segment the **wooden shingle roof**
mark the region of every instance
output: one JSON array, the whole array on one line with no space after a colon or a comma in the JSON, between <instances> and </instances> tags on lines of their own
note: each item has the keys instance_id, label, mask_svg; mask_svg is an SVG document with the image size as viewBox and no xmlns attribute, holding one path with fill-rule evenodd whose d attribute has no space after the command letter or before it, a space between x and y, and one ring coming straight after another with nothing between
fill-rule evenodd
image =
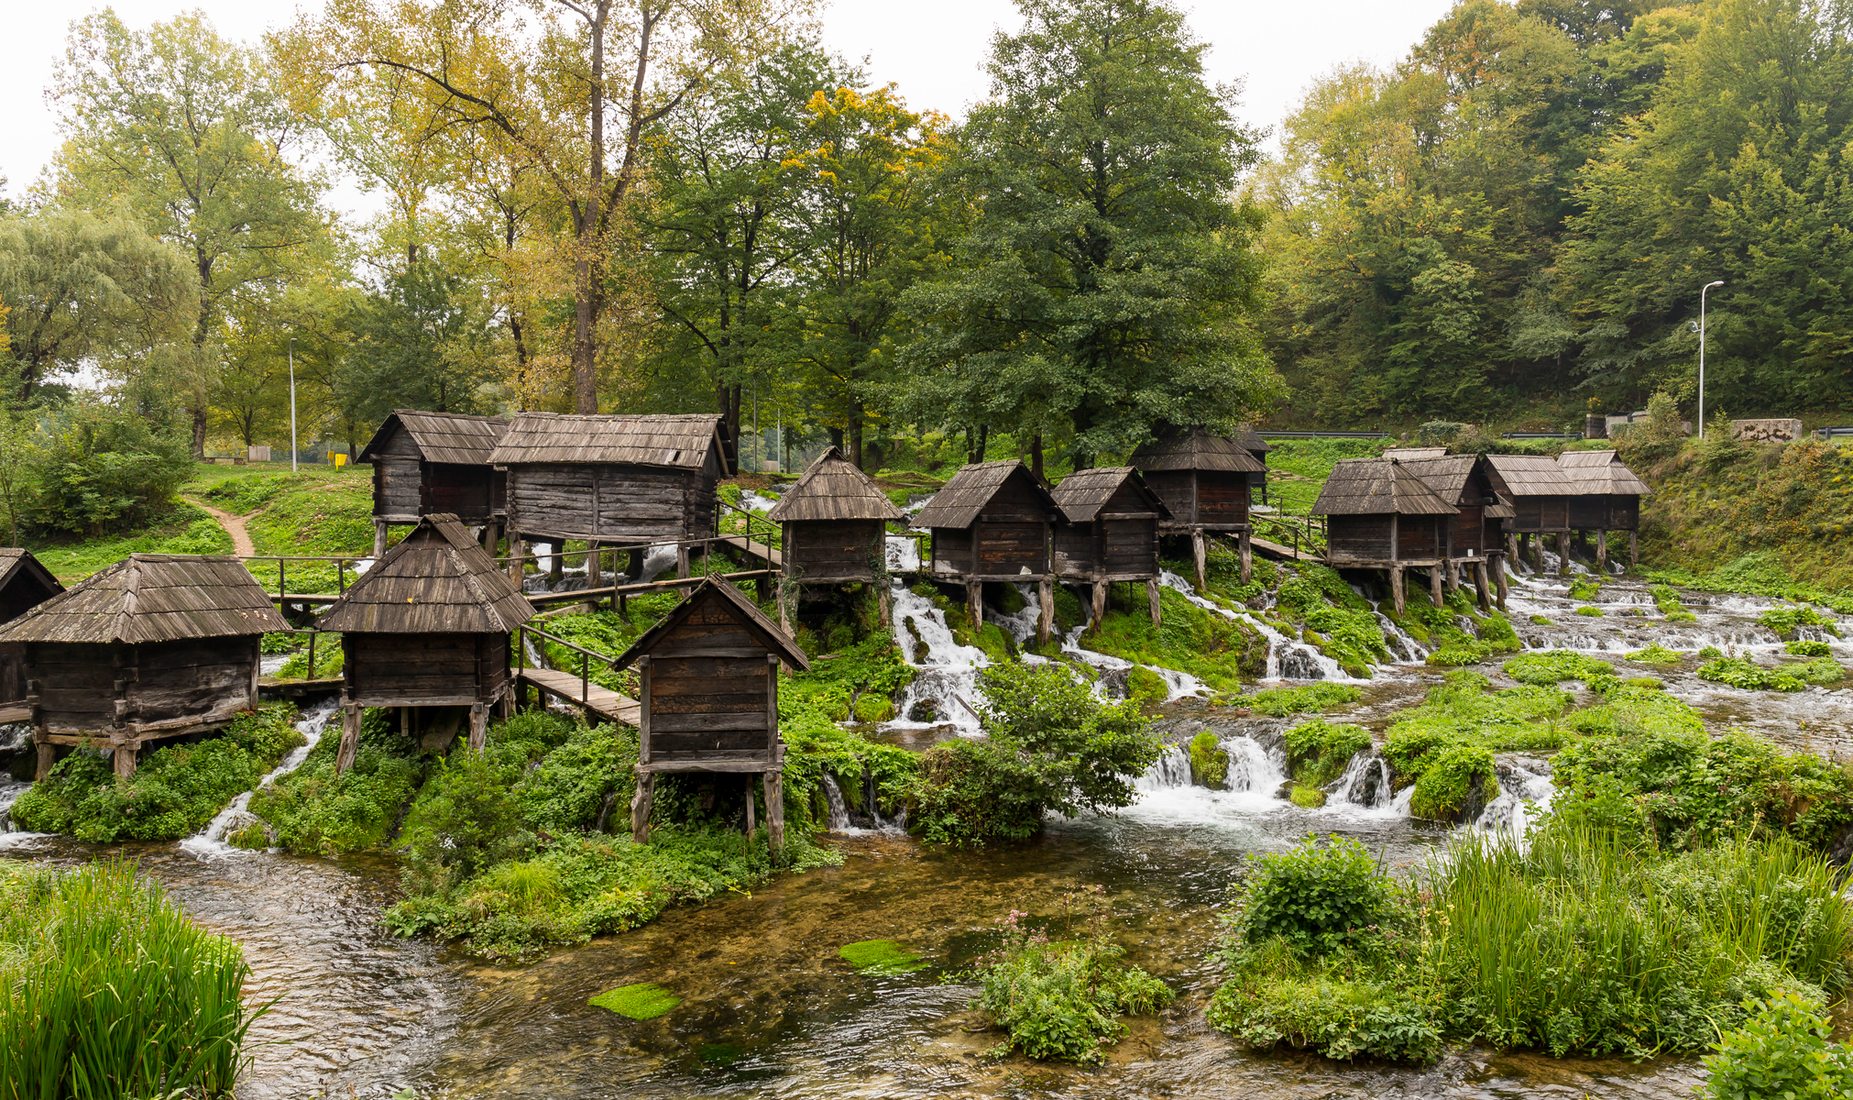
<instances>
[{"instance_id":1,"label":"wooden shingle roof","mask_svg":"<svg viewBox=\"0 0 1853 1100\"><path fill-rule=\"evenodd\" d=\"M1059 513L1046 488L1020 460L1001 460L963 466L914 516L913 525L922 528L964 529L977 520L985 507L1012 478L1021 478L1040 496L1043 509L1052 520Z\"/></svg>"},{"instance_id":2,"label":"wooden shingle roof","mask_svg":"<svg viewBox=\"0 0 1853 1100\"><path fill-rule=\"evenodd\" d=\"M810 667L808 658L798 646L750 600L730 582L708 577L660 621L642 635L622 654L611 663L614 669L622 670L653 650L696 611L704 607L717 606L755 636L768 652L779 656L788 666L801 671Z\"/></svg>"},{"instance_id":3,"label":"wooden shingle roof","mask_svg":"<svg viewBox=\"0 0 1853 1100\"><path fill-rule=\"evenodd\" d=\"M1598 495L1640 496L1649 494L1649 488L1636 474L1621 461L1614 450L1594 451L1566 451L1558 456L1558 463L1569 486L1568 494L1581 496Z\"/></svg>"},{"instance_id":4,"label":"wooden shingle roof","mask_svg":"<svg viewBox=\"0 0 1853 1100\"><path fill-rule=\"evenodd\" d=\"M0 593L17 585L42 594L42 599L63 592L63 586L30 552L20 548L0 547Z\"/></svg>"},{"instance_id":5,"label":"wooden shingle roof","mask_svg":"<svg viewBox=\"0 0 1853 1100\"><path fill-rule=\"evenodd\" d=\"M1439 496L1414 472L1396 460L1384 458L1359 458L1339 461L1311 509L1314 514L1337 515L1453 515L1458 508Z\"/></svg>"},{"instance_id":6,"label":"wooden shingle roof","mask_svg":"<svg viewBox=\"0 0 1853 1100\"><path fill-rule=\"evenodd\" d=\"M221 637L251 636L290 629L269 597L240 561L233 557L136 554L79 583L0 628L0 642L99 644L143 644Z\"/></svg>"},{"instance_id":7,"label":"wooden shingle roof","mask_svg":"<svg viewBox=\"0 0 1853 1100\"><path fill-rule=\"evenodd\" d=\"M1439 458L1447 455L1446 447L1403 447L1386 449L1381 457L1392 458L1402 461Z\"/></svg>"},{"instance_id":8,"label":"wooden shingle roof","mask_svg":"<svg viewBox=\"0 0 1853 1100\"><path fill-rule=\"evenodd\" d=\"M1391 452L1384 457L1395 457L1401 466L1415 473L1441 498L1458 506L1484 503L1480 500L1468 499L1467 488L1476 469L1484 475L1495 495L1502 490L1505 484L1496 469L1480 454L1449 455L1444 452L1405 459Z\"/></svg>"},{"instance_id":9,"label":"wooden shingle roof","mask_svg":"<svg viewBox=\"0 0 1853 1100\"><path fill-rule=\"evenodd\" d=\"M403 429L427 462L462 465L488 465L492 452L511 422L506 418L453 413L395 409L386 419L356 459L361 464L376 460L378 450L386 445L395 429Z\"/></svg>"},{"instance_id":10,"label":"wooden shingle roof","mask_svg":"<svg viewBox=\"0 0 1853 1100\"><path fill-rule=\"evenodd\" d=\"M403 634L507 634L536 614L534 608L452 513L424 517L415 530L373 564L317 622L321 629L340 632Z\"/></svg>"},{"instance_id":11,"label":"wooden shingle roof","mask_svg":"<svg viewBox=\"0 0 1853 1100\"><path fill-rule=\"evenodd\" d=\"M1264 457L1271 449L1270 445L1255 429L1244 427L1238 430L1235 439L1240 446L1259 459L1265 461Z\"/></svg>"},{"instance_id":12,"label":"wooden shingle roof","mask_svg":"<svg viewBox=\"0 0 1853 1100\"><path fill-rule=\"evenodd\" d=\"M903 514L865 473L846 459L833 445L814 461L795 484L785 491L766 515L773 522L808 521L887 521L903 519Z\"/></svg>"},{"instance_id":13,"label":"wooden shingle roof","mask_svg":"<svg viewBox=\"0 0 1853 1100\"><path fill-rule=\"evenodd\" d=\"M1511 498L1566 496L1572 492L1570 485L1558 463L1548 456L1528 455L1493 454L1488 456L1489 463L1504 482L1503 494Z\"/></svg>"},{"instance_id":14,"label":"wooden shingle roof","mask_svg":"<svg viewBox=\"0 0 1853 1100\"><path fill-rule=\"evenodd\" d=\"M1083 469L1069 474L1052 491L1052 496L1064 519L1071 524L1092 523L1103 506L1129 483L1139 495L1147 511L1161 519L1170 517L1169 508L1147 487L1138 471L1130 466Z\"/></svg>"},{"instance_id":15,"label":"wooden shingle roof","mask_svg":"<svg viewBox=\"0 0 1853 1100\"><path fill-rule=\"evenodd\" d=\"M1186 429L1174 429L1161 432L1156 439L1135 451L1130 460L1130 464L1142 471L1203 471L1264 473L1266 469L1245 444L1225 436L1216 435L1201 427Z\"/></svg>"},{"instance_id":16,"label":"wooden shingle roof","mask_svg":"<svg viewBox=\"0 0 1853 1100\"><path fill-rule=\"evenodd\" d=\"M494 465L557 464L634 465L682 469L700 469L720 450L719 415L574 415L524 412L516 417L494 450L490 460Z\"/></svg>"}]
</instances>

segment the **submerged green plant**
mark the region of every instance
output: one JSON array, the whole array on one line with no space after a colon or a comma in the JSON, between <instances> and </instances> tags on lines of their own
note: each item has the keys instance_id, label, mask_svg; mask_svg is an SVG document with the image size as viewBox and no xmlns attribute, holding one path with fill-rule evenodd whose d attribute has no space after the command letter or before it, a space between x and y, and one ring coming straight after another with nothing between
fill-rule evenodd
<instances>
[{"instance_id":1,"label":"submerged green plant","mask_svg":"<svg viewBox=\"0 0 1853 1100\"><path fill-rule=\"evenodd\" d=\"M634 1020L645 1021L661 1017L679 1005L682 1000L680 996L655 983L637 983L612 989L591 997L588 1003Z\"/></svg>"},{"instance_id":2,"label":"submerged green plant","mask_svg":"<svg viewBox=\"0 0 1853 1100\"><path fill-rule=\"evenodd\" d=\"M920 956L896 941L889 939L877 939L857 942L840 947L837 954L860 973L878 976L897 976L925 969L928 965Z\"/></svg>"}]
</instances>

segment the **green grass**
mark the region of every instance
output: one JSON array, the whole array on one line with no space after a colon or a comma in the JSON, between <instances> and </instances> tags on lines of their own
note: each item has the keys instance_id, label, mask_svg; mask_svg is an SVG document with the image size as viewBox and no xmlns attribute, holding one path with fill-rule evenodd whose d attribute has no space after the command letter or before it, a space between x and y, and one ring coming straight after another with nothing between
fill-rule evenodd
<instances>
[{"instance_id":1,"label":"green grass","mask_svg":"<svg viewBox=\"0 0 1853 1100\"><path fill-rule=\"evenodd\" d=\"M1297 725L1287 730L1284 736L1289 774L1296 784L1315 789L1322 788L1338 779L1356 754L1369 748L1372 742L1368 731L1358 726L1315 720Z\"/></svg>"},{"instance_id":2,"label":"green grass","mask_svg":"<svg viewBox=\"0 0 1853 1100\"><path fill-rule=\"evenodd\" d=\"M178 502L167 518L157 525L142 531L82 541L45 544L32 547L35 556L64 583L71 584L137 553L194 554L230 554L233 550L231 538L212 517L190 505Z\"/></svg>"},{"instance_id":3,"label":"green grass","mask_svg":"<svg viewBox=\"0 0 1853 1100\"><path fill-rule=\"evenodd\" d=\"M847 944L838 949L838 955L860 973L877 976L897 976L925 969L928 965L919 955L896 941L889 939L876 939Z\"/></svg>"},{"instance_id":4,"label":"green grass","mask_svg":"<svg viewBox=\"0 0 1853 1100\"><path fill-rule=\"evenodd\" d=\"M1244 677L1255 678L1265 669L1266 645L1260 634L1243 624L1190 603L1180 594L1168 588L1161 590L1161 626L1154 627L1149 620L1143 591L1133 603L1123 603L1124 597L1116 593L1107 618L1083 640L1089 648L1140 664L1187 672L1217 691L1239 692Z\"/></svg>"},{"instance_id":5,"label":"green grass","mask_svg":"<svg viewBox=\"0 0 1853 1100\"><path fill-rule=\"evenodd\" d=\"M175 1096L230 1099L245 1059L240 1047L262 1006L245 1004L240 997L249 971L237 943L204 931L167 900L158 885L138 879L128 863L114 862L66 870L43 867L0 869L0 1095L11 1099Z\"/></svg>"},{"instance_id":6,"label":"green grass","mask_svg":"<svg viewBox=\"0 0 1853 1100\"><path fill-rule=\"evenodd\" d=\"M1683 663L1684 655L1654 642L1647 647L1626 654L1625 659L1629 662L1661 667L1675 667Z\"/></svg>"},{"instance_id":7,"label":"green grass","mask_svg":"<svg viewBox=\"0 0 1853 1100\"><path fill-rule=\"evenodd\" d=\"M1746 657L1718 657L1706 661L1698 669L1698 676L1702 679L1745 690L1761 691L1798 692L1810 687L1837 684L1845 678L1845 671L1832 657L1820 657L1776 667L1759 666Z\"/></svg>"},{"instance_id":8,"label":"green grass","mask_svg":"<svg viewBox=\"0 0 1853 1100\"><path fill-rule=\"evenodd\" d=\"M654 983L637 983L608 990L589 999L588 1003L634 1020L645 1021L661 1017L679 1005L683 998Z\"/></svg>"},{"instance_id":9,"label":"green grass","mask_svg":"<svg viewBox=\"0 0 1853 1100\"><path fill-rule=\"evenodd\" d=\"M1274 717L1282 717L1306 713L1328 713L1354 705L1361 696L1361 690L1353 685L1319 682L1303 685L1287 686L1262 690L1247 698L1246 705L1256 713Z\"/></svg>"}]
</instances>

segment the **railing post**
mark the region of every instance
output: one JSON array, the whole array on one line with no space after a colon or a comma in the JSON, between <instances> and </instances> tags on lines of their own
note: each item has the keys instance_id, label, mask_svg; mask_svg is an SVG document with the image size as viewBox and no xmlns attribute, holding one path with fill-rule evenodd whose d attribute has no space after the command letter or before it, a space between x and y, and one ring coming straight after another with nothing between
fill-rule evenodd
<instances>
[{"instance_id":1,"label":"railing post","mask_svg":"<svg viewBox=\"0 0 1853 1100\"><path fill-rule=\"evenodd\" d=\"M279 604L284 603L284 599L287 591L285 580L286 574L286 567L284 559L280 557L277 560L279 571Z\"/></svg>"},{"instance_id":2,"label":"railing post","mask_svg":"<svg viewBox=\"0 0 1853 1100\"><path fill-rule=\"evenodd\" d=\"M310 680L316 679L316 641L319 631L310 630L308 641L308 667L305 679Z\"/></svg>"},{"instance_id":3,"label":"railing post","mask_svg":"<svg viewBox=\"0 0 1853 1100\"><path fill-rule=\"evenodd\" d=\"M589 653L582 649L580 653L581 659L581 694L580 698L582 703L589 700Z\"/></svg>"},{"instance_id":4,"label":"railing post","mask_svg":"<svg viewBox=\"0 0 1853 1100\"><path fill-rule=\"evenodd\" d=\"M526 626L518 626L516 631L517 665L517 676L525 671L526 635Z\"/></svg>"}]
</instances>

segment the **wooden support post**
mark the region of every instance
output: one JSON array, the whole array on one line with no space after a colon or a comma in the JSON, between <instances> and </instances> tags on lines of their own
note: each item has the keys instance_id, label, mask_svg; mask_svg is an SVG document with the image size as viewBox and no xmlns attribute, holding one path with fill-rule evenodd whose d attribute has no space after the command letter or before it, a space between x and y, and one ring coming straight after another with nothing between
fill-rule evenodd
<instances>
[{"instance_id":1,"label":"wooden support post","mask_svg":"<svg viewBox=\"0 0 1853 1100\"><path fill-rule=\"evenodd\" d=\"M509 555L508 566L508 573L510 580L520 587L523 579L526 544L520 534L511 530L507 537Z\"/></svg>"},{"instance_id":2,"label":"wooden support post","mask_svg":"<svg viewBox=\"0 0 1853 1100\"><path fill-rule=\"evenodd\" d=\"M1054 610L1054 586L1052 578L1044 577L1038 582L1040 615L1038 621L1038 638L1040 644L1046 645L1050 642L1053 630Z\"/></svg>"},{"instance_id":3,"label":"wooden support post","mask_svg":"<svg viewBox=\"0 0 1853 1100\"><path fill-rule=\"evenodd\" d=\"M361 707L356 704L347 704L343 710L342 730L336 760L336 774L343 773L352 767L356 757L361 724Z\"/></svg>"},{"instance_id":4,"label":"wooden support post","mask_svg":"<svg viewBox=\"0 0 1853 1100\"><path fill-rule=\"evenodd\" d=\"M968 581L966 586L968 606L974 631L981 628L983 620L982 599L982 581Z\"/></svg>"},{"instance_id":5,"label":"wooden support post","mask_svg":"<svg viewBox=\"0 0 1853 1100\"><path fill-rule=\"evenodd\" d=\"M500 538L500 526L497 520L491 519L484 524L480 534L480 543L485 551L494 557Z\"/></svg>"},{"instance_id":6,"label":"wooden support post","mask_svg":"<svg viewBox=\"0 0 1853 1100\"><path fill-rule=\"evenodd\" d=\"M1105 615L1108 601L1109 587L1108 582L1101 580L1095 580L1092 585L1090 607L1091 618L1089 626L1090 632L1098 630Z\"/></svg>"},{"instance_id":7,"label":"wooden support post","mask_svg":"<svg viewBox=\"0 0 1853 1100\"><path fill-rule=\"evenodd\" d=\"M1402 614L1406 610L1405 589L1405 579L1403 567L1399 566L1393 566L1389 569L1392 595L1393 607L1398 614Z\"/></svg>"},{"instance_id":8,"label":"wooden support post","mask_svg":"<svg viewBox=\"0 0 1853 1100\"><path fill-rule=\"evenodd\" d=\"M631 811L632 829L632 838L635 843L642 844L648 841L650 816L653 797L654 772L640 771L637 776Z\"/></svg>"},{"instance_id":9,"label":"wooden support post","mask_svg":"<svg viewBox=\"0 0 1853 1100\"><path fill-rule=\"evenodd\" d=\"M114 773L119 778L127 779L133 775L136 769L138 749L135 745L118 743L114 747L112 753L112 760Z\"/></svg>"},{"instance_id":10,"label":"wooden support post","mask_svg":"<svg viewBox=\"0 0 1853 1100\"><path fill-rule=\"evenodd\" d=\"M750 843L756 831L756 810L754 786L752 776L748 774L745 778L745 835Z\"/></svg>"},{"instance_id":11,"label":"wooden support post","mask_svg":"<svg viewBox=\"0 0 1853 1100\"><path fill-rule=\"evenodd\" d=\"M486 729L488 722L488 707L482 703L477 703L470 708L468 743L470 750L480 753L486 747Z\"/></svg>"},{"instance_id":12,"label":"wooden support post","mask_svg":"<svg viewBox=\"0 0 1853 1100\"><path fill-rule=\"evenodd\" d=\"M1508 533L1507 538L1507 559L1515 563L1521 560L1519 552L1519 536L1515 533Z\"/></svg>"},{"instance_id":13,"label":"wooden support post","mask_svg":"<svg viewBox=\"0 0 1853 1100\"><path fill-rule=\"evenodd\" d=\"M792 605L800 595L796 581L781 586L777 596L777 603L780 627L787 637L794 637Z\"/></svg>"},{"instance_id":14,"label":"wooden support post","mask_svg":"<svg viewBox=\"0 0 1853 1100\"><path fill-rule=\"evenodd\" d=\"M648 546L636 546L629 549L626 570L627 578L632 581L640 581L643 575L648 550Z\"/></svg>"},{"instance_id":15,"label":"wooden support post","mask_svg":"<svg viewBox=\"0 0 1853 1100\"><path fill-rule=\"evenodd\" d=\"M691 574L691 557L689 548L686 544L678 543L677 548L677 578L686 580Z\"/></svg>"},{"instance_id":16,"label":"wooden support post","mask_svg":"<svg viewBox=\"0 0 1853 1100\"><path fill-rule=\"evenodd\" d=\"M1460 563L1451 558L1443 562L1442 573L1446 590L1450 593L1460 590Z\"/></svg>"},{"instance_id":17,"label":"wooden support post","mask_svg":"<svg viewBox=\"0 0 1853 1100\"><path fill-rule=\"evenodd\" d=\"M550 583L555 585L563 579L564 567L564 539L557 539L550 544L550 553L548 571Z\"/></svg>"},{"instance_id":18,"label":"wooden support post","mask_svg":"<svg viewBox=\"0 0 1853 1100\"><path fill-rule=\"evenodd\" d=\"M1201 526L1192 529L1192 545L1197 587L1202 588L1207 586L1207 550L1205 534Z\"/></svg>"},{"instance_id":19,"label":"wooden support post","mask_svg":"<svg viewBox=\"0 0 1853 1100\"><path fill-rule=\"evenodd\" d=\"M1152 577L1146 580L1151 624L1155 626L1162 626L1162 620L1160 584L1158 578Z\"/></svg>"},{"instance_id":20,"label":"wooden support post","mask_svg":"<svg viewBox=\"0 0 1853 1100\"><path fill-rule=\"evenodd\" d=\"M875 585L877 591L878 611L880 622L885 627L892 627L892 594L891 587L884 579L878 578Z\"/></svg>"},{"instance_id":21,"label":"wooden support post","mask_svg":"<svg viewBox=\"0 0 1853 1100\"><path fill-rule=\"evenodd\" d=\"M1491 603L1489 595L1489 583L1487 563L1485 559L1476 559L1473 563L1473 582L1476 594L1476 602L1481 611L1490 611Z\"/></svg>"},{"instance_id":22,"label":"wooden support post","mask_svg":"<svg viewBox=\"0 0 1853 1100\"><path fill-rule=\"evenodd\" d=\"M1608 554L1606 530L1599 530L1595 532L1596 548L1596 560L1599 572L1606 574L1607 570Z\"/></svg>"},{"instance_id":23,"label":"wooden support post","mask_svg":"<svg viewBox=\"0 0 1853 1100\"><path fill-rule=\"evenodd\" d=\"M1252 576L1252 537L1251 532L1245 529L1239 535L1240 580L1243 585L1250 583Z\"/></svg>"},{"instance_id":24,"label":"wooden support post","mask_svg":"<svg viewBox=\"0 0 1853 1100\"><path fill-rule=\"evenodd\" d=\"M35 734L36 746L36 761L34 782L41 782L47 778L56 762L57 752L56 745L46 739L44 731L40 730Z\"/></svg>"},{"instance_id":25,"label":"wooden support post","mask_svg":"<svg viewBox=\"0 0 1853 1100\"><path fill-rule=\"evenodd\" d=\"M1543 569L1543 533L1535 533L1527 536L1530 546L1534 570L1541 573Z\"/></svg>"},{"instance_id":26,"label":"wooden support post","mask_svg":"<svg viewBox=\"0 0 1853 1100\"><path fill-rule=\"evenodd\" d=\"M784 808L782 798L782 772L774 770L764 773L763 782L769 835L770 849L776 858L783 850L785 841L784 832Z\"/></svg>"},{"instance_id":27,"label":"wooden support post","mask_svg":"<svg viewBox=\"0 0 1853 1100\"><path fill-rule=\"evenodd\" d=\"M1558 571L1560 575L1567 575L1570 571L1570 537L1568 532L1560 532L1557 536L1557 547L1559 559Z\"/></svg>"},{"instance_id":28,"label":"wooden support post","mask_svg":"<svg viewBox=\"0 0 1853 1100\"><path fill-rule=\"evenodd\" d=\"M1430 592L1433 605L1438 608L1445 606L1444 585L1445 564L1430 567Z\"/></svg>"},{"instance_id":29,"label":"wooden support post","mask_svg":"<svg viewBox=\"0 0 1853 1100\"><path fill-rule=\"evenodd\" d=\"M387 533L387 524L382 520L375 520L375 533L372 556L376 559L384 555L386 549Z\"/></svg>"},{"instance_id":30,"label":"wooden support post","mask_svg":"<svg viewBox=\"0 0 1853 1100\"><path fill-rule=\"evenodd\" d=\"M1496 601L1498 608L1502 611L1506 610L1509 587L1507 572L1504 563L1498 563L1494 576L1496 589Z\"/></svg>"}]
</instances>

